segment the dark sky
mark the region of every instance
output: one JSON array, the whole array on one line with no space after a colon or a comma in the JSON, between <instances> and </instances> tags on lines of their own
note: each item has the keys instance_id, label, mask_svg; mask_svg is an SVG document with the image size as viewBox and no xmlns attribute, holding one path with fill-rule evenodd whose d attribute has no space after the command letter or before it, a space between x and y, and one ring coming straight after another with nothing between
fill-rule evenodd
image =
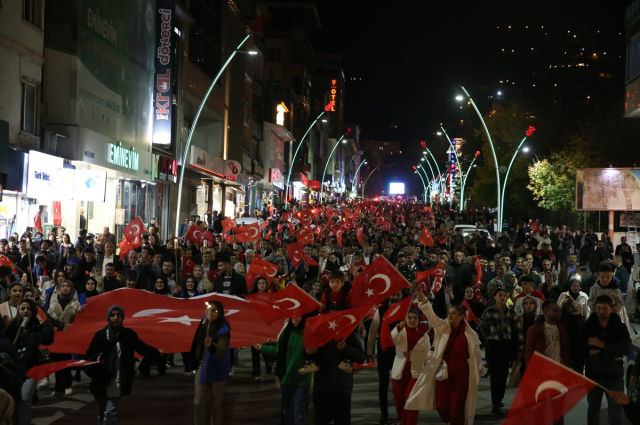
<instances>
[{"instance_id":1,"label":"dark sky","mask_svg":"<svg viewBox=\"0 0 640 425\"><path fill-rule=\"evenodd\" d=\"M310 34L317 52L343 52L346 81L345 98L345 123L360 123L365 138L396 140L406 145L411 140L427 139L437 130L440 122L455 123L460 119L460 106L455 100L461 83L468 89L481 108L497 100L488 97L502 91L502 102L519 96L538 97L550 96L552 82L558 80L568 96L579 97L590 90L596 74L603 68L616 76L616 83L600 95L599 102L623 104L625 55L624 11L632 0L578 1L497 1L425 0L392 1L360 0L321 0L316 2L319 11L323 30ZM589 64L592 68L567 72L549 69L549 65L576 63L593 52L598 52L600 61ZM517 84L506 84L506 79Z\"/></svg>"}]
</instances>

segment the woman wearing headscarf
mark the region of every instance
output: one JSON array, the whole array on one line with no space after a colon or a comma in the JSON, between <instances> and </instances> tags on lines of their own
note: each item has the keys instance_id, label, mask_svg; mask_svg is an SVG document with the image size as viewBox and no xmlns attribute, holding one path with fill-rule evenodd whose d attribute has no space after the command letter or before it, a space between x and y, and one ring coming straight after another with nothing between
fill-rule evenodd
<instances>
[{"instance_id":1,"label":"woman wearing headscarf","mask_svg":"<svg viewBox=\"0 0 640 425\"><path fill-rule=\"evenodd\" d=\"M562 310L562 314L561 323L566 327L569 340L569 344L572 348L576 346L580 328L589 317L590 311L588 304L588 295L580 290L580 281L572 278L569 282L569 291L561 293L558 299L558 304ZM570 350L572 363L571 367L577 372L583 374L583 365L579 350Z\"/></svg>"},{"instance_id":2,"label":"woman wearing headscarf","mask_svg":"<svg viewBox=\"0 0 640 425\"><path fill-rule=\"evenodd\" d=\"M168 286L167 279L164 277L157 277L154 284L154 288L153 293L168 296L172 296L171 292Z\"/></svg>"},{"instance_id":3,"label":"woman wearing headscarf","mask_svg":"<svg viewBox=\"0 0 640 425\"><path fill-rule=\"evenodd\" d=\"M41 321L38 316L38 308L34 301L30 299L23 299L18 309L18 315L4 331L5 335L15 342L15 346L20 356L21 362L17 367L21 373L25 373L33 367L40 365L39 356L41 345L47 346L53 343L54 337L54 330L53 326L49 320ZM31 424L31 409L32 397L36 390L36 383L32 378L27 378L22 386L22 399L19 404L18 411L18 424ZM27 325L22 327L23 322Z\"/></svg>"},{"instance_id":4,"label":"woman wearing headscarf","mask_svg":"<svg viewBox=\"0 0 640 425\"><path fill-rule=\"evenodd\" d=\"M453 425L472 424L475 414L479 382L483 371L482 358L479 347L480 342L476 333L464 320L465 308L454 304L450 307L447 319L443 320L437 317L425 295L418 292L419 306L433 327L435 334L433 347L434 351L429 352L429 360L417 381L405 405L405 409L416 410L437 410L443 422ZM444 365L445 361L448 375L445 380L439 371Z\"/></svg>"},{"instance_id":5,"label":"woman wearing headscarf","mask_svg":"<svg viewBox=\"0 0 640 425\"><path fill-rule=\"evenodd\" d=\"M273 361L272 356L270 356L264 351L261 353L255 346L251 348L252 360L252 370L251 379L260 379L261 375L260 355L262 354L264 360L266 373L271 373L273 365ZM269 285L265 277L259 276L255 280L254 284L249 294L262 293L268 292Z\"/></svg>"},{"instance_id":6,"label":"woman wearing headscarf","mask_svg":"<svg viewBox=\"0 0 640 425\"><path fill-rule=\"evenodd\" d=\"M255 344L252 348L264 355L277 358L276 367L276 375L279 379L282 396L283 411L286 425L305 425L307 403L313 374L301 374L297 371L305 366L305 350L303 346L303 338L306 316L288 320L284 329L280 334L276 345L267 345Z\"/></svg>"},{"instance_id":7,"label":"woman wearing headscarf","mask_svg":"<svg viewBox=\"0 0 640 425\"><path fill-rule=\"evenodd\" d=\"M164 352L146 344L140 339L135 331L123 326L125 313L122 307L115 305L109 308L107 314L107 326L95 334L86 354L89 360L102 362L103 363L91 366L91 382L90 389L97 402L99 423L117 423L117 414L122 397L131 395L135 361L135 351L144 357L163 356Z\"/></svg>"},{"instance_id":8,"label":"woman wearing headscarf","mask_svg":"<svg viewBox=\"0 0 640 425\"><path fill-rule=\"evenodd\" d=\"M512 300L521 292L521 288L517 284L517 278L513 272L506 272L503 277L502 283L507 292L509 299L508 303L510 307L512 304Z\"/></svg>"},{"instance_id":9,"label":"woman wearing headscarf","mask_svg":"<svg viewBox=\"0 0 640 425\"><path fill-rule=\"evenodd\" d=\"M537 318L539 314L541 300L535 297L527 295L523 297L522 306L523 314L518 315L518 319L523 332L524 342L526 346L527 333L529 328L534 325ZM526 366L523 356L520 372L521 370L521 375L525 375L524 374Z\"/></svg>"},{"instance_id":10,"label":"woman wearing headscarf","mask_svg":"<svg viewBox=\"0 0 640 425\"><path fill-rule=\"evenodd\" d=\"M230 337L230 326L225 317L223 304L217 300L213 300L206 310L207 314L196 330L192 344L191 354L193 365L197 365L197 371L195 379L195 425L203 425L213 423L213 425L222 425L222 404L224 391L231 370Z\"/></svg>"},{"instance_id":11,"label":"woman wearing headscarf","mask_svg":"<svg viewBox=\"0 0 640 425\"><path fill-rule=\"evenodd\" d=\"M63 327L61 330L65 330L70 326L78 312L83 308L78 301L73 299L73 282L66 280L61 283L60 291L56 298L51 301L49 308L47 312L53 320L60 322ZM55 373L56 380L54 390L52 394L54 396L66 395L67 396L73 395L72 380L72 376L71 369L63 369ZM57 361L69 360L73 357L69 354L57 353L52 360Z\"/></svg>"},{"instance_id":12,"label":"woman wearing headscarf","mask_svg":"<svg viewBox=\"0 0 640 425\"><path fill-rule=\"evenodd\" d=\"M398 417L403 425L416 425L418 417L418 410L404 410L405 404L418 378L422 372L430 349L430 338L424 331L419 328L419 313L414 309L410 309L405 320L401 321L391 332L395 348L395 357L391 372L392 383L395 406Z\"/></svg>"},{"instance_id":13,"label":"woman wearing headscarf","mask_svg":"<svg viewBox=\"0 0 640 425\"><path fill-rule=\"evenodd\" d=\"M213 292L213 286L211 282L205 277L204 272L204 268L200 265L194 266L193 275L197 283L197 291L203 294Z\"/></svg>"},{"instance_id":14,"label":"woman wearing headscarf","mask_svg":"<svg viewBox=\"0 0 640 425\"><path fill-rule=\"evenodd\" d=\"M201 295L201 293L197 291L197 285L195 280L191 275L185 279L184 285L184 289L182 291L177 285L174 289L174 297L183 298L190 298Z\"/></svg>"},{"instance_id":15,"label":"woman wearing headscarf","mask_svg":"<svg viewBox=\"0 0 640 425\"><path fill-rule=\"evenodd\" d=\"M97 280L93 277L89 277L85 283L85 292L79 296L79 300L80 304L84 305L82 300L84 297L84 302L86 305L86 299L96 296L100 294L97 289L98 285Z\"/></svg>"}]
</instances>

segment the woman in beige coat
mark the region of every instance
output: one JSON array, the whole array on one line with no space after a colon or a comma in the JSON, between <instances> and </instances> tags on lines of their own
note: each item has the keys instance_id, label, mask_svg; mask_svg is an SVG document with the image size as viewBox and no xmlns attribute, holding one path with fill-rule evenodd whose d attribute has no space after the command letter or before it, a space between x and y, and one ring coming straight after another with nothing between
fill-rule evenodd
<instances>
[{"instance_id":1,"label":"woman in beige coat","mask_svg":"<svg viewBox=\"0 0 640 425\"><path fill-rule=\"evenodd\" d=\"M442 320L434 313L431 305L422 293L417 293L420 303L419 307L425 314L435 331L434 344L434 351L430 351L427 364L417 381L405 405L405 409L414 410L438 410L443 422L453 425L469 425L473 424L475 413L479 382L483 371L482 359L479 347L480 342L476 333L464 320L464 310L458 306L452 306L449 310L448 319ZM444 357L459 363L460 354L464 354L468 367L464 372L468 374L468 387L465 395L455 384L459 378L455 367L448 368L449 378L442 381L436 381L436 372ZM455 338L449 344L449 338L453 333ZM459 353L460 347L465 348L466 353Z\"/></svg>"},{"instance_id":2,"label":"woman in beige coat","mask_svg":"<svg viewBox=\"0 0 640 425\"><path fill-rule=\"evenodd\" d=\"M422 371L427 360L430 347L430 338L424 331L419 329L419 316L416 310L410 308L405 320L400 322L391 332L395 346L396 354L391 372L394 400L398 419L402 425L417 425L418 411L414 410L405 410L404 406L411 391Z\"/></svg>"}]
</instances>

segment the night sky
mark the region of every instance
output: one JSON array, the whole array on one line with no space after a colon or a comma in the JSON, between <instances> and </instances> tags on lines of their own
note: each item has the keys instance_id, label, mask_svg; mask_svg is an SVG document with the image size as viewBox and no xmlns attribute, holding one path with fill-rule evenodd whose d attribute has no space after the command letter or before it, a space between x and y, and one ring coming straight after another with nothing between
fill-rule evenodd
<instances>
[{"instance_id":1,"label":"night sky","mask_svg":"<svg viewBox=\"0 0 640 425\"><path fill-rule=\"evenodd\" d=\"M482 110L490 107L493 102L505 102L517 98L540 100L546 98L560 98L568 106L590 96L589 102L599 102L603 105L619 105L622 117L624 100L625 41L624 12L632 0L580 1L432 1L321 0L317 2L323 29L310 34L317 52L343 52L346 82L345 97L345 123L360 123L365 139L401 141L409 151L418 140L433 138L441 122L450 130L451 137L456 137L455 126L465 112L455 100L461 83L468 89ZM596 77L601 72L611 77L605 84ZM589 63L589 68L575 69L577 62ZM387 176L393 179L400 172L394 167ZM573 69L561 69L563 64L575 64ZM397 178L415 179L408 173Z\"/></svg>"}]
</instances>

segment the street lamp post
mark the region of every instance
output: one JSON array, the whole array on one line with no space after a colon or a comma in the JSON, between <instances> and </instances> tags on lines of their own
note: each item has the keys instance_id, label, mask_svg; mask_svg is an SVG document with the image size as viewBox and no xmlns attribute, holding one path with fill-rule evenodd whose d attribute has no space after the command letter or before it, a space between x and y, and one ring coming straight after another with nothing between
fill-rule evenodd
<instances>
[{"instance_id":1,"label":"street lamp post","mask_svg":"<svg viewBox=\"0 0 640 425\"><path fill-rule=\"evenodd\" d=\"M439 184L442 186L443 179L443 176L439 168L439 166L434 156L429 149L425 147L426 151L430 155L432 159L435 164L438 171L438 175L442 177L441 178ZM441 205L443 204L445 191L443 187L442 187L441 188L440 195ZM426 159L427 157L423 155ZM427 158L426 160L428 162L429 162Z\"/></svg>"},{"instance_id":2,"label":"street lamp post","mask_svg":"<svg viewBox=\"0 0 640 425\"><path fill-rule=\"evenodd\" d=\"M517 148L513 155L506 173L503 185L502 195L500 203L500 211L503 211L504 205L504 198L506 190L506 186L510 171L510 170L515 159L521 147L527 138L527 136L525 136L520 143Z\"/></svg>"},{"instance_id":3,"label":"street lamp post","mask_svg":"<svg viewBox=\"0 0 640 425\"><path fill-rule=\"evenodd\" d=\"M306 137L317 122L326 112L326 107L320 114L312 123L307 130L301 139L291 161L289 172L287 175L286 187L285 200L285 209L288 205L289 191L289 183L296 157Z\"/></svg>"},{"instance_id":4,"label":"street lamp post","mask_svg":"<svg viewBox=\"0 0 640 425\"><path fill-rule=\"evenodd\" d=\"M380 168L380 165L379 165L371 171L371 172L367 177L364 182L362 188L362 197L364 200L364 193L366 185L366 184L373 173Z\"/></svg>"},{"instance_id":5,"label":"street lamp post","mask_svg":"<svg viewBox=\"0 0 640 425\"><path fill-rule=\"evenodd\" d=\"M191 143L192 138L198 121L207 100L216 84L225 70L237 53L241 47L250 37L253 33L249 33L239 44L236 49L232 52L227 60L223 65L211 84L204 96L199 106L192 123L191 127L185 146L182 158L182 165L178 185L178 193L176 219L174 236L179 235L180 215L184 173L186 166L186 160ZM251 52L241 52L243 53L254 54Z\"/></svg>"},{"instance_id":6,"label":"street lamp post","mask_svg":"<svg viewBox=\"0 0 640 425\"><path fill-rule=\"evenodd\" d=\"M486 124L479 110L470 95L462 85L461 87L467 97L471 103L482 123L484 129L489 141L493 156L495 166L496 170L497 186L498 216L498 232L501 232L502 226L502 212L500 203L501 197L501 189L500 185L501 181L500 176L499 166L493 142L490 133Z\"/></svg>"},{"instance_id":7,"label":"street lamp post","mask_svg":"<svg viewBox=\"0 0 640 425\"><path fill-rule=\"evenodd\" d=\"M357 184L357 179L358 173L362 165L366 164L367 162L366 160L362 160L360 164L356 170L355 174L354 172L354 177L352 181L352 185L353 185L355 181L356 186Z\"/></svg>"},{"instance_id":8,"label":"street lamp post","mask_svg":"<svg viewBox=\"0 0 640 425\"><path fill-rule=\"evenodd\" d=\"M424 173L427 184L427 188L429 197L430 197L433 191L433 189L429 183L430 183L429 177L425 168L419 164L418 164L416 168L416 169L420 175L419 171L421 168L423 173ZM426 204L426 200L425 198L425 202Z\"/></svg>"},{"instance_id":9,"label":"street lamp post","mask_svg":"<svg viewBox=\"0 0 640 425\"><path fill-rule=\"evenodd\" d=\"M425 184L424 178L423 178L421 173L419 172L415 166L414 165L414 169L416 169L415 173L418 174L423 184L424 194L424 202L426 205L427 195L427 187Z\"/></svg>"},{"instance_id":10,"label":"street lamp post","mask_svg":"<svg viewBox=\"0 0 640 425\"><path fill-rule=\"evenodd\" d=\"M444 134L449 142L454 153L456 158L456 160L462 181L462 170L461 165L462 165L457 154L457 149L456 151L455 147L443 126L441 126L441 129ZM460 212L464 211L463 210L463 201L462 201L464 194L464 186L461 185L460 204Z\"/></svg>"},{"instance_id":11,"label":"street lamp post","mask_svg":"<svg viewBox=\"0 0 640 425\"><path fill-rule=\"evenodd\" d=\"M347 142L343 140L346 135L344 133L336 143L330 154L327 159L322 178L321 183L320 202L324 201L323 200L323 196L324 180L329 163L330 160L338 145L339 147L341 140L343 144Z\"/></svg>"},{"instance_id":12,"label":"street lamp post","mask_svg":"<svg viewBox=\"0 0 640 425\"><path fill-rule=\"evenodd\" d=\"M466 181L471 170L473 169L474 163L478 156L479 156L480 152L478 151L474 157L474 158L470 164L467 172L464 176L462 184L462 193L464 193L464 189L466 185ZM461 211L465 210L464 209L464 199L461 193L461 199L462 207Z\"/></svg>"}]
</instances>

